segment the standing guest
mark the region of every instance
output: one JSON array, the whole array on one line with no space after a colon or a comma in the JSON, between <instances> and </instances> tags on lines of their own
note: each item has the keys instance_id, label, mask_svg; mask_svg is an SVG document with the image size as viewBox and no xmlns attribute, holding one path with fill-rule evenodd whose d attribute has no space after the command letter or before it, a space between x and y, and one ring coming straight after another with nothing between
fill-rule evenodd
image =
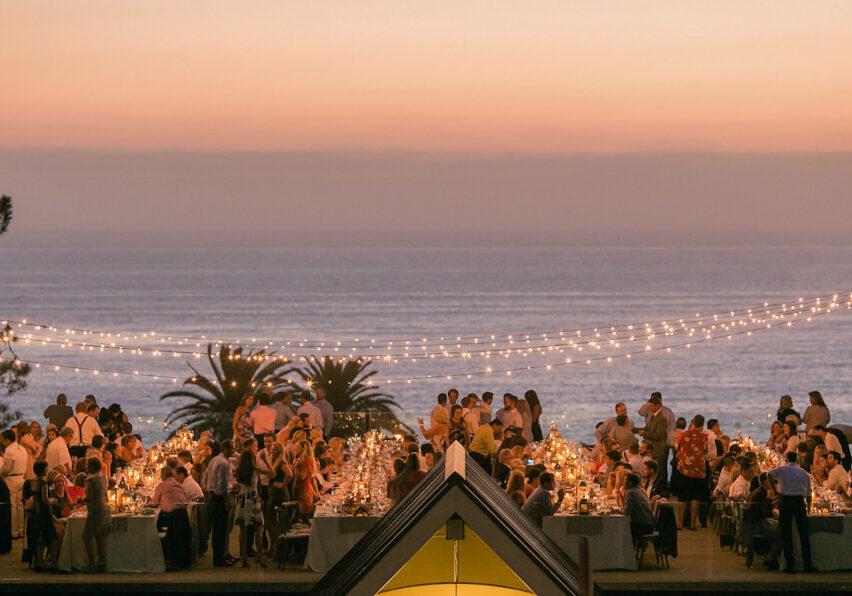
<instances>
[{"instance_id":1,"label":"standing guest","mask_svg":"<svg viewBox=\"0 0 852 596\"><path fill-rule=\"evenodd\" d=\"M298 459L294 463L294 498L299 501L299 506L300 514L304 517L309 517L313 515L315 508L315 501L320 498L320 493L316 483L315 474L316 468L310 443L307 441L301 441L299 445L300 450Z\"/></svg>"},{"instance_id":2,"label":"standing guest","mask_svg":"<svg viewBox=\"0 0 852 596\"><path fill-rule=\"evenodd\" d=\"M532 433L532 441L538 442L543 440L543 436L540 421L542 410L539 398L534 390L530 389L525 394L525 399L529 405L532 417L531 431Z\"/></svg>"},{"instance_id":3,"label":"standing guest","mask_svg":"<svg viewBox=\"0 0 852 596\"><path fill-rule=\"evenodd\" d=\"M639 476L633 473L628 473L624 480L624 501L623 514L629 518L631 533L634 544L638 543L641 536L651 534L654 530L656 522L648 495L639 486Z\"/></svg>"},{"instance_id":4,"label":"standing guest","mask_svg":"<svg viewBox=\"0 0 852 596\"><path fill-rule=\"evenodd\" d=\"M446 431L446 445L448 446L455 442L459 442L467 450L469 443L467 429L462 418L462 406L456 405L451 408L450 422Z\"/></svg>"},{"instance_id":5,"label":"standing guest","mask_svg":"<svg viewBox=\"0 0 852 596\"><path fill-rule=\"evenodd\" d=\"M42 431L41 425L36 421L32 421L29 425L30 434L35 442L43 449L46 445L46 438Z\"/></svg>"},{"instance_id":6,"label":"standing guest","mask_svg":"<svg viewBox=\"0 0 852 596\"><path fill-rule=\"evenodd\" d=\"M49 443L45 451L45 457L50 471L56 471L62 474L70 475L72 471L72 461L68 447L73 437L73 431L67 427L60 430L60 436Z\"/></svg>"},{"instance_id":7,"label":"standing guest","mask_svg":"<svg viewBox=\"0 0 852 596\"><path fill-rule=\"evenodd\" d=\"M250 419L251 409L255 401L254 395L250 393L246 393L235 411L232 423L233 439L235 445L241 446L245 440L253 437L252 426Z\"/></svg>"},{"instance_id":8,"label":"standing guest","mask_svg":"<svg viewBox=\"0 0 852 596\"><path fill-rule=\"evenodd\" d=\"M84 402L80 402L75 407L76 414L68 419L63 428L69 428L73 431L74 435L70 444L69 449L71 457L84 458L88 449L92 444L92 440L94 436L103 436L103 432L95 419L88 415L87 411L88 405ZM93 408L97 409L96 404Z\"/></svg>"},{"instance_id":9,"label":"standing guest","mask_svg":"<svg viewBox=\"0 0 852 596\"><path fill-rule=\"evenodd\" d=\"M292 394L288 391L280 394L276 400L271 405L276 412L275 427L275 432L278 433L285 428L291 419L296 416L296 411L292 405Z\"/></svg>"},{"instance_id":10,"label":"standing guest","mask_svg":"<svg viewBox=\"0 0 852 596\"><path fill-rule=\"evenodd\" d=\"M483 392L481 400L475 410L479 414L480 420L480 426L488 424L492 417L492 410L491 405L493 401L493 392Z\"/></svg>"},{"instance_id":11,"label":"standing guest","mask_svg":"<svg viewBox=\"0 0 852 596\"><path fill-rule=\"evenodd\" d=\"M286 501L290 500L290 496L289 487L293 478L293 472L291 467L285 458L283 445L274 442L269 453L271 462L270 466L269 491L266 516L268 524L276 521L274 512L275 508L280 506ZM278 537L273 528L270 532L274 537Z\"/></svg>"},{"instance_id":12,"label":"standing guest","mask_svg":"<svg viewBox=\"0 0 852 596\"><path fill-rule=\"evenodd\" d=\"M796 455L795 452L786 454L787 465L781 466L768 472L769 476L777 482L777 491L781 498L779 513L779 524L782 541L787 573L793 573L795 564L792 537L792 526L794 519L799 534L801 550L805 572L816 572L812 564L806 503L806 499L810 493L810 475L796 465Z\"/></svg>"},{"instance_id":13,"label":"standing guest","mask_svg":"<svg viewBox=\"0 0 852 596\"><path fill-rule=\"evenodd\" d=\"M661 398L656 395L652 395L648 402L647 407L650 414L646 418L646 427L637 431L650 445L651 449L651 457L657 464L660 476L665 480L667 479L668 439L668 422L662 409L663 408Z\"/></svg>"},{"instance_id":14,"label":"standing guest","mask_svg":"<svg viewBox=\"0 0 852 596\"><path fill-rule=\"evenodd\" d=\"M52 513L52 520L54 528L54 533L52 542L48 546L48 554L49 566L55 568L67 525L67 518L70 514L72 510L67 493L68 481L67 477L59 473L54 479L50 487L49 500Z\"/></svg>"},{"instance_id":15,"label":"standing guest","mask_svg":"<svg viewBox=\"0 0 852 596\"><path fill-rule=\"evenodd\" d=\"M846 471L841 464L842 456L838 451L830 451L826 458L828 470L828 476L823 485L826 489L835 491L841 495L846 495L849 485L849 478Z\"/></svg>"},{"instance_id":16,"label":"standing guest","mask_svg":"<svg viewBox=\"0 0 852 596\"><path fill-rule=\"evenodd\" d=\"M96 458L89 458L86 462L86 470L89 475L85 484L85 493L83 501L87 508L87 514L84 532L84 541L89 563L88 572L102 572L106 570L107 563L108 539L111 528L111 516L107 499L108 480L101 471L103 462Z\"/></svg>"},{"instance_id":17,"label":"standing guest","mask_svg":"<svg viewBox=\"0 0 852 596\"><path fill-rule=\"evenodd\" d=\"M221 451L218 442L211 443L211 449L215 455L210 461L204 476L204 484L209 494L211 503L210 517L212 521L212 540L213 564L217 567L225 567L234 565L234 561L225 558L228 539L229 495L233 482L230 460L234 450L233 440L224 440L221 445Z\"/></svg>"},{"instance_id":18,"label":"standing guest","mask_svg":"<svg viewBox=\"0 0 852 596\"><path fill-rule=\"evenodd\" d=\"M310 428L323 428L323 419L321 410L312 402L311 395L309 391L303 391L301 395L302 405L298 408L297 412L300 416L304 414L308 419Z\"/></svg>"},{"instance_id":19,"label":"standing guest","mask_svg":"<svg viewBox=\"0 0 852 596\"><path fill-rule=\"evenodd\" d=\"M472 393L462 398L462 418L465 425L466 431L469 438L473 437L480 426L479 421L479 416L474 413L474 409L479 400L476 394Z\"/></svg>"},{"instance_id":20,"label":"standing guest","mask_svg":"<svg viewBox=\"0 0 852 596\"><path fill-rule=\"evenodd\" d=\"M776 414L777 414L777 421L783 424L792 416L794 417L794 422L797 427L801 422L801 417L797 411L793 409L793 403L791 395L783 395L780 399L779 407Z\"/></svg>"},{"instance_id":21,"label":"standing guest","mask_svg":"<svg viewBox=\"0 0 852 596\"><path fill-rule=\"evenodd\" d=\"M328 400L326 390L321 387L317 387L315 391L316 397L316 407L320 410L322 418L322 429L325 437L330 438L334 423L334 407Z\"/></svg>"},{"instance_id":22,"label":"standing guest","mask_svg":"<svg viewBox=\"0 0 852 596\"><path fill-rule=\"evenodd\" d=\"M26 450L28 455L27 464L27 470L24 477L27 480L34 478L33 465L36 459L41 455L43 448L33 438L31 434L29 425L24 420L17 424L16 428L17 442Z\"/></svg>"},{"instance_id":23,"label":"standing guest","mask_svg":"<svg viewBox=\"0 0 852 596\"><path fill-rule=\"evenodd\" d=\"M459 394L458 389L452 388L447 391L448 401L446 407L448 414L452 406L456 405L458 400Z\"/></svg>"},{"instance_id":24,"label":"standing guest","mask_svg":"<svg viewBox=\"0 0 852 596\"><path fill-rule=\"evenodd\" d=\"M470 445L470 455L490 476L492 467L491 462L493 457L497 452L497 446L495 438L496 434L502 429L502 423L499 419L495 418L487 424L480 426Z\"/></svg>"},{"instance_id":25,"label":"standing guest","mask_svg":"<svg viewBox=\"0 0 852 596\"><path fill-rule=\"evenodd\" d=\"M252 426L254 438L257 440L258 444L263 444L264 435L274 433L277 413L270 405L270 399L266 392L262 392L259 398L259 405L249 413L249 421Z\"/></svg>"},{"instance_id":26,"label":"standing guest","mask_svg":"<svg viewBox=\"0 0 852 596\"><path fill-rule=\"evenodd\" d=\"M646 426L653 413L649 407L650 399L658 400L660 405L660 412L667 422L668 444L671 448L675 445L678 434L675 417L671 409L662 404L662 397L660 392L653 392L649 401L638 410L639 415L644 416L646 421Z\"/></svg>"},{"instance_id":27,"label":"standing guest","mask_svg":"<svg viewBox=\"0 0 852 596\"><path fill-rule=\"evenodd\" d=\"M564 490L560 488L557 495L557 501L554 503L551 499L551 491L555 489L555 478L553 474L549 472L541 473L539 480L539 485L530 495L526 500L522 508L524 512L531 516L536 524L541 528L543 517L553 515L555 511L559 509L564 497Z\"/></svg>"},{"instance_id":28,"label":"standing guest","mask_svg":"<svg viewBox=\"0 0 852 596\"><path fill-rule=\"evenodd\" d=\"M58 428L62 428L66 423L74 414L73 410L67 404L67 396L63 393L59 393L56 398L56 403L47 407L42 415Z\"/></svg>"},{"instance_id":29,"label":"standing guest","mask_svg":"<svg viewBox=\"0 0 852 596\"><path fill-rule=\"evenodd\" d=\"M517 397L507 392L503 397L504 407L497 412L496 416L501 422L505 428L512 427L523 428L523 417L517 409Z\"/></svg>"},{"instance_id":30,"label":"standing guest","mask_svg":"<svg viewBox=\"0 0 852 596\"><path fill-rule=\"evenodd\" d=\"M430 428L434 428L438 423L446 425L449 419L449 414L447 406L448 399L446 393L440 393L437 397L437 405L432 410L430 416Z\"/></svg>"},{"instance_id":31,"label":"standing guest","mask_svg":"<svg viewBox=\"0 0 852 596\"><path fill-rule=\"evenodd\" d=\"M703 433L704 418L701 414L694 416L690 428L683 432L678 439L677 452L678 470L682 476L678 488L678 495L681 500L690 502L690 521L689 530L696 530L700 504L706 497L706 474L707 436Z\"/></svg>"},{"instance_id":32,"label":"standing guest","mask_svg":"<svg viewBox=\"0 0 852 596\"><path fill-rule=\"evenodd\" d=\"M422 418L418 417L417 419L421 434L422 434L425 439L430 441L433 447L434 453L443 453L446 446L445 443L449 426L449 419L445 422L438 422L427 430L424 426Z\"/></svg>"},{"instance_id":33,"label":"standing guest","mask_svg":"<svg viewBox=\"0 0 852 596\"><path fill-rule=\"evenodd\" d=\"M802 420L806 426L805 432L808 433L816 426L821 425L827 428L830 422L830 413L819 390L809 392L810 405L806 408Z\"/></svg>"},{"instance_id":34,"label":"standing guest","mask_svg":"<svg viewBox=\"0 0 852 596\"><path fill-rule=\"evenodd\" d=\"M254 453L252 449L243 449L235 473L235 478L238 484L238 490L234 514L235 524L240 527L240 556L243 567L249 567L248 556L249 547L248 540L250 526L254 529L255 547L257 554L256 562L259 566L266 567L266 563L262 552L263 525L264 521L261 500L257 490L259 474L256 466Z\"/></svg>"},{"instance_id":35,"label":"standing guest","mask_svg":"<svg viewBox=\"0 0 852 596\"><path fill-rule=\"evenodd\" d=\"M191 476L183 466L178 466L174 471L173 477L176 483L180 485L186 502L191 502L203 499L204 495L202 488Z\"/></svg>"},{"instance_id":36,"label":"standing guest","mask_svg":"<svg viewBox=\"0 0 852 596\"><path fill-rule=\"evenodd\" d=\"M533 441L532 432L532 414L529 405L525 399L518 399L516 405L518 411L521 415L522 419L522 424L523 436L528 443Z\"/></svg>"},{"instance_id":37,"label":"standing guest","mask_svg":"<svg viewBox=\"0 0 852 596\"><path fill-rule=\"evenodd\" d=\"M46 570L48 566L46 557L49 547L55 538L55 530L50 503L49 488L47 480L47 464L43 459L34 463L34 478L27 480L24 492L31 501L27 524L27 546L34 554L35 569L39 571Z\"/></svg>"},{"instance_id":38,"label":"standing guest","mask_svg":"<svg viewBox=\"0 0 852 596\"><path fill-rule=\"evenodd\" d=\"M29 455L25 448L18 443L15 431L6 429L0 436L0 444L3 448L3 463L0 473L8 488L10 494L11 510L11 535L13 539L24 537L24 517L22 496L24 483L24 476L27 470L27 463Z\"/></svg>"},{"instance_id":39,"label":"standing guest","mask_svg":"<svg viewBox=\"0 0 852 596\"><path fill-rule=\"evenodd\" d=\"M262 440L263 448L258 451L256 455L256 467L264 473L260 473L259 481L260 483L258 489L263 503L266 504L268 499L269 483L272 467L272 447L275 442L273 435L270 433L263 436Z\"/></svg>"},{"instance_id":40,"label":"standing guest","mask_svg":"<svg viewBox=\"0 0 852 596\"><path fill-rule=\"evenodd\" d=\"M634 423L627 415L627 408L625 404L620 402L615 405L615 412L616 416L606 420L595 429L595 437L598 442L602 441L606 437L611 436L611 433L616 424L618 417L623 416L626 418L626 428L630 431L632 431L634 427Z\"/></svg>"}]
</instances>

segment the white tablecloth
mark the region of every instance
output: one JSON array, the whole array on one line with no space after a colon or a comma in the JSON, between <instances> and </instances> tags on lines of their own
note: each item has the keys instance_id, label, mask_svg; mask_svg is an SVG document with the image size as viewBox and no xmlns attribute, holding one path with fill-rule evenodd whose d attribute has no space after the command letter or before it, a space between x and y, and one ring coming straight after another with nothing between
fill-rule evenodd
<instances>
[{"instance_id":1,"label":"white tablecloth","mask_svg":"<svg viewBox=\"0 0 852 596\"><path fill-rule=\"evenodd\" d=\"M813 565L820 571L845 570L852 570L852 515L846 515L841 518L830 516L809 516L809 531L812 561ZM795 523L793 523L793 541L796 566L801 567L803 563L801 556L800 542ZM783 567L784 558L782 554L780 560Z\"/></svg>"},{"instance_id":2,"label":"white tablecloth","mask_svg":"<svg viewBox=\"0 0 852 596\"><path fill-rule=\"evenodd\" d=\"M629 523L626 517L621 515L613 516L571 515L573 516L544 516L543 521L543 531L573 560L578 563L578 536L588 536L589 542L591 563L594 570L621 569L633 570L637 568L630 530Z\"/></svg>"},{"instance_id":3,"label":"white tablecloth","mask_svg":"<svg viewBox=\"0 0 852 596\"><path fill-rule=\"evenodd\" d=\"M118 572L147 572L160 573L165 572L166 568L161 542L156 527L157 515L146 516L113 514L113 529L108 539L107 571ZM89 565L83 539L86 519L85 515L69 517L58 561L59 570L69 571L85 569Z\"/></svg>"},{"instance_id":4,"label":"white tablecloth","mask_svg":"<svg viewBox=\"0 0 852 596\"><path fill-rule=\"evenodd\" d=\"M333 567L381 518L377 517L354 517L326 515L319 508L312 521L305 566L313 571L324 573Z\"/></svg>"}]
</instances>

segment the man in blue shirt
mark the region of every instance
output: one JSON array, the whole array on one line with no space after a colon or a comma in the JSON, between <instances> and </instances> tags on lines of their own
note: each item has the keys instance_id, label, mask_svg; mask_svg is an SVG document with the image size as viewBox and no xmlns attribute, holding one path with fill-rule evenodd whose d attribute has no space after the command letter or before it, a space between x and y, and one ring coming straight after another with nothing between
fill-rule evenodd
<instances>
[{"instance_id":1,"label":"man in blue shirt","mask_svg":"<svg viewBox=\"0 0 852 596\"><path fill-rule=\"evenodd\" d=\"M229 507L228 497L233 481L230 458L234 450L233 440L228 439L223 441L221 445L221 452L211 459L204 476L204 482L210 498L210 516L212 524L212 540L213 562L214 566L219 567L233 566L234 561L225 557L227 547Z\"/></svg>"},{"instance_id":2,"label":"man in blue shirt","mask_svg":"<svg viewBox=\"0 0 852 596\"><path fill-rule=\"evenodd\" d=\"M777 482L777 491L781 498L779 513L779 527L781 535L786 566L785 572L794 573L794 557L792 535L792 524L794 519L799 535L805 572L815 572L811 559L811 555L806 500L810 495L810 475L796 464L797 454L794 450L786 454L788 464L772 470L767 473Z\"/></svg>"}]
</instances>

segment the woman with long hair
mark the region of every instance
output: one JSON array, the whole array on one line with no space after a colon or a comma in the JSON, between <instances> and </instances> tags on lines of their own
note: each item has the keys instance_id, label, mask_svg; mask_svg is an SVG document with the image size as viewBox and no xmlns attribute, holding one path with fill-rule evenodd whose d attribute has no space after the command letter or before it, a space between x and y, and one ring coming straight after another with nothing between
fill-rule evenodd
<instances>
[{"instance_id":1,"label":"woman with long hair","mask_svg":"<svg viewBox=\"0 0 852 596\"><path fill-rule=\"evenodd\" d=\"M820 392L818 391L811 391L809 394L810 404L806 409L802 417L802 420L806 426L805 432L808 433L816 426L821 425L828 428L830 421L830 413Z\"/></svg>"},{"instance_id":2,"label":"woman with long hair","mask_svg":"<svg viewBox=\"0 0 852 596\"><path fill-rule=\"evenodd\" d=\"M316 468L311 445L308 441L304 440L299 443L299 455L295 461L293 470L294 480L294 498L299 501L300 514L304 517L309 517L313 515L315 508L315 501L319 499L320 495L315 478Z\"/></svg>"},{"instance_id":3,"label":"woman with long hair","mask_svg":"<svg viewBox=\"0 0 852 596\"><path fill-rule=\"evenodd\" d=\"M462 415L463 411L461 405L455 405L451 407L450 416L450 421L446 431L446 435L445 444L448 446L457 441L467 450L469 443L469 439L466 427L463 420Z\"/></svg>"},{"instance_id":4,"label":"woman with long hair","mask_svg":"<svg viewBox=\"0 0 852 596\"><path fill-rule=\"evenodd\" d=\"M40 423L36 421L32 421L29 425L30 433L34 441L43 448L46 447L46 437L43 433Z\"/></svg>"},{"instance_id":5,"label":"woman with long hair","mask_svg":"<svg viewBox=\"0 0 852 596\"><path fill-rule=\"evenodd\" d=\"M530 389L525 393L524 397L530 409L532 421L531 429L532 433L533 441L538 442L543 440L543 436L540 421L542 410L539 398L534 390Z\"/></svg>"},{"instance_id":6,"label":"woman with long hair","mask_svg":"<svg viewBox=\"0 0 852 596\"><path fill-rule=\"evenodd\" d=\"M31 433L29 423L22 421L17 424L15 429L18 443L26 449L28 455L27 470L24 476L24 480L28 480L34 478L33 469L33 464L42 452L42 446L35 441Z\"/></svg>"},{"instance_id":7,"label":"woman with long hair","mask_svg":"<svg viewBox=\"0 0 852 596\"><path fill-rule=\"evenodd\" d=\"M254 395L250 393L246 393L241 400L239 406L235 409L232 425L234 445L242 446L244 441L254 437L253 431L253 427L249 420L251 408L255 400Z\"/></svg>"},{"instance_id":8,"label":"woman with long hair","mask_svg":"<svg viewBox=\"0 0 852 596\"><path fill-rule=\"evenodd\" d=\"M408 484L406 477L406 465L404 460L397 458L392 462L393 476L387 481L387 496L395 503L399 501L406 493Z\"/></svg>"},{"instance_id":9,"label":"woman with long hair","mask_svg":"<svg viewBox=\"0 0 852 596\"><path fill-rule=\"evenodd\" d=\"M798 439L798 430L794 422L788 420L783 424L784 437L785 441L782 445L782 453L796 452L799 440Z\"/></svg>"},{"instance_id":10,"label":"woman with long hair","mask_svg":"<svg viewBox=\"0 0 852 596\"><path fill-rule=\"evenodd\" d=\"M255 549L257 553L256 561L259 566L266 567L266 562L262 552L264 518L260 496L257 489L259 474L255 460L255 455L252 449L244 449L241 454L235 472L235 480L239 483L234 512L234 523L240 527L239 543L240 555L243 567L249 567L248 550L248 530L252 525L255 529Z\"/></svg>"},{"instance_id":11,"label":"woman with long hair","mask_svg":"<svg viewBox=\"0 0 852 596\"><path fill-rule=\"evenodd\" d=\"M89 475L85 481L85 493L83 501L87 508L87 514L84 532L84 543L89 563L88 572L102 572L106 570L107 563L108 539L111 528L111 515L107 499L108 479L102 472L102 461L94 456L86 461L86 471Z\"/></svg>"},{"instance_id":12,"label":"woman with long hair","mask_svg":"<svg viewBox=\"0 0 852 596\"><path fill-rule=\"evenodd\" d=\"M777 418L780 423L784 424L789 416L795 416L795 422L797 426L801 423L801 417L797 411L793 409L793 403L791 395L783 395L780 399L779 407L777 411Z\"/></svg>"}]
</instances>

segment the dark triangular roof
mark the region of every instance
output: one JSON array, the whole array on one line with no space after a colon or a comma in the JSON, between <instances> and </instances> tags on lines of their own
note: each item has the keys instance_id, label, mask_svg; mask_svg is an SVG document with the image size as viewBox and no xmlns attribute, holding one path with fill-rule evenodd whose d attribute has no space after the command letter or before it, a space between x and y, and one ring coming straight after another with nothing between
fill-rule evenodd
<instances>
[{"instance_id":1,"label":"dark triangular roof","mask_svg":"<svg viewBox=\"0 0 852 596\"><path fill-rule=\"evenodd\" d=\"M391 509L314 587L312 594L376 593L434 533L436 521L441 524L457 513L478 533L483 524L489 524L491 533L507 539L488 543L498 555L512 547L525 561L503 559L524 582L537 593L557 591L564 594L578 594L579 588L577 566L565 554L465 451L461 445L454 443L439 464L433 467L411 492ZM380 565L383 559L396 548L404 558L399 565ZM421 522L426 523L427 518L430 525L420 534L413 531Z\"/></svg>"}]
</instances>

